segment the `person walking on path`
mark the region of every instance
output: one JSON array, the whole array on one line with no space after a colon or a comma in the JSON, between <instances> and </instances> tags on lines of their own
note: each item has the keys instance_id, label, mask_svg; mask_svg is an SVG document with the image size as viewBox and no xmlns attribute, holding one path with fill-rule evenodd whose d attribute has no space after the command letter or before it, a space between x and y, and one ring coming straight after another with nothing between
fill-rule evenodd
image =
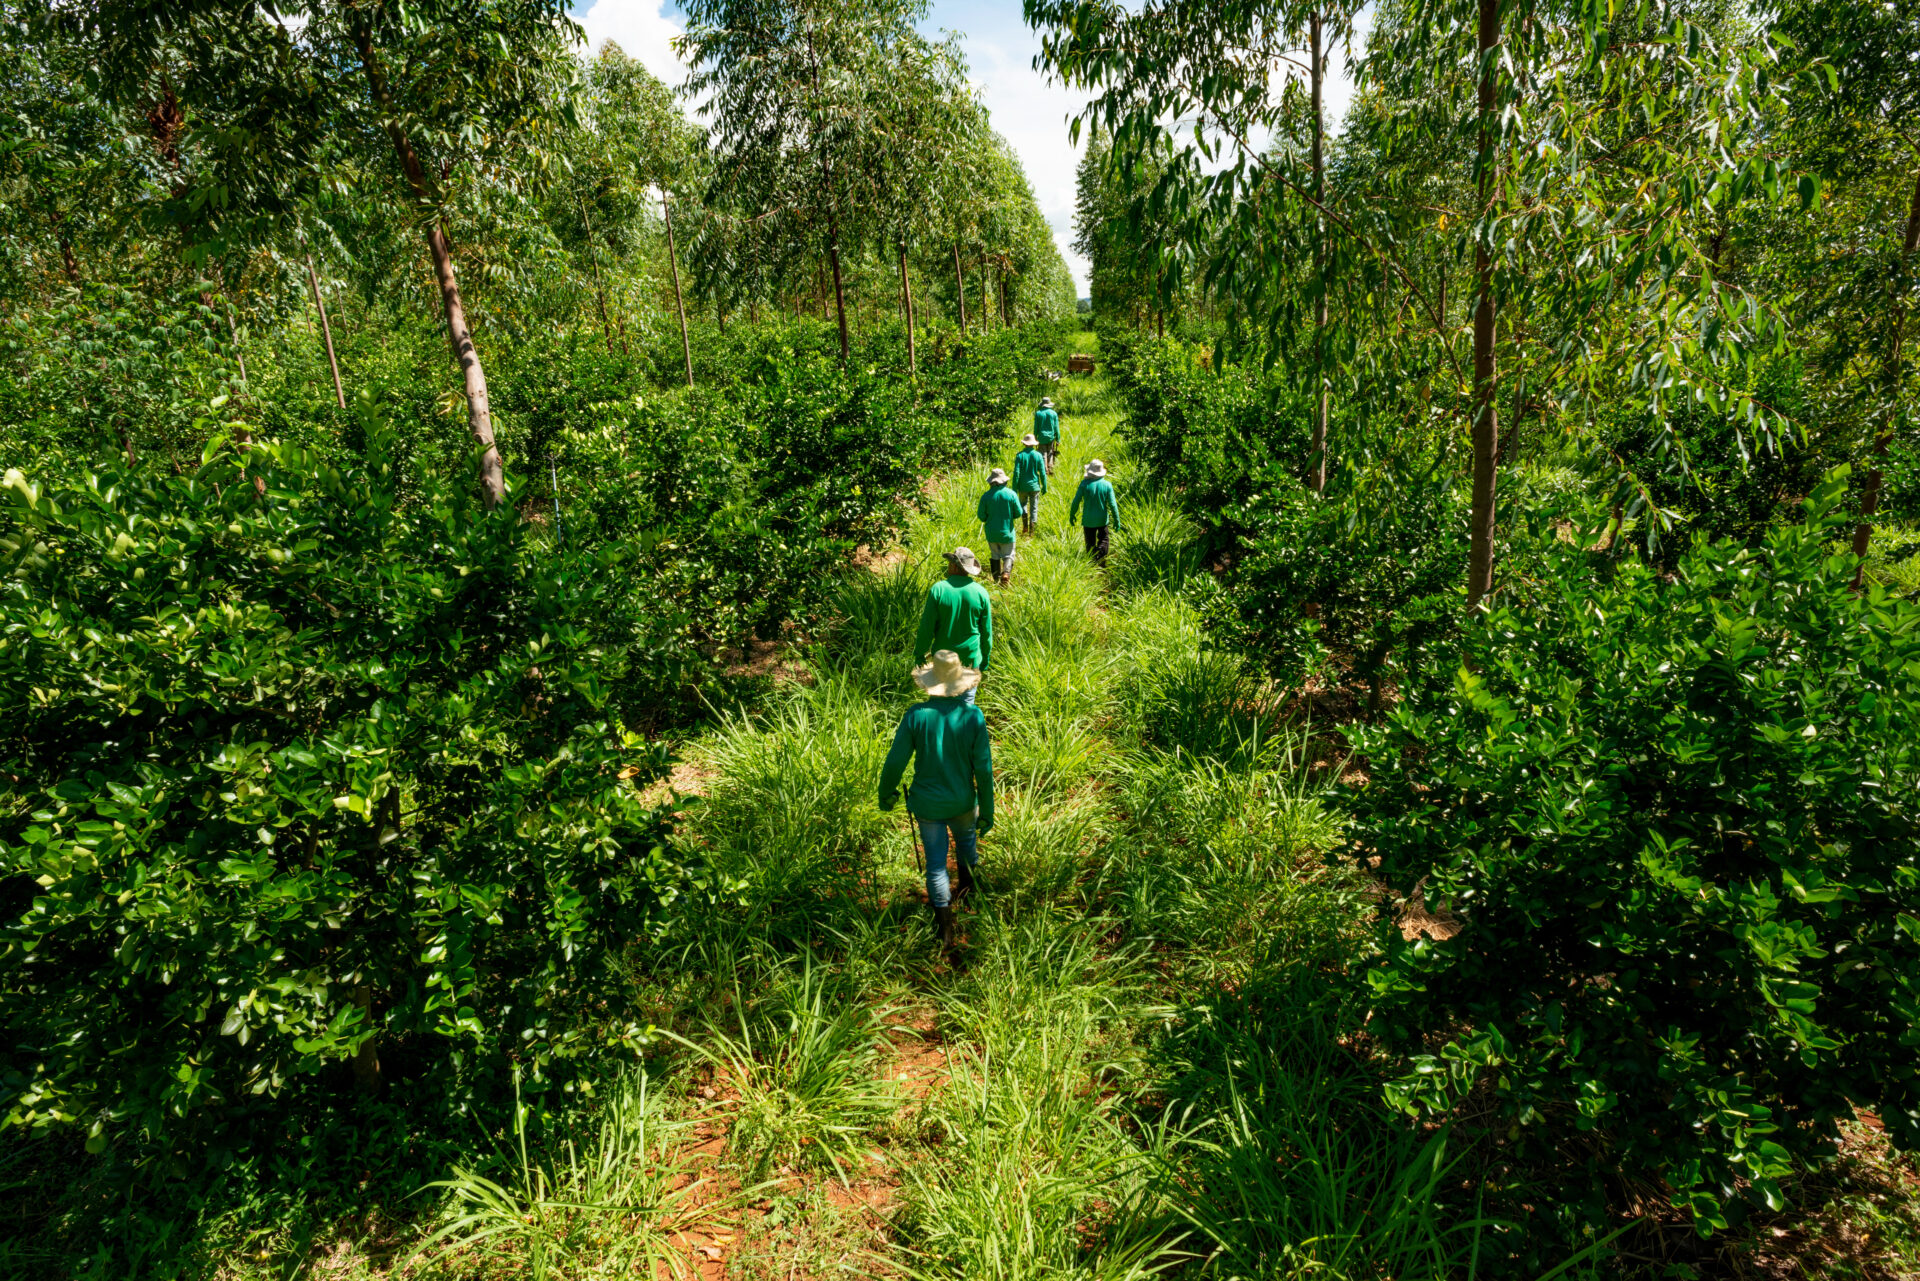
<instances>
[{"instance_id":1,"label":"person walking on path","mask_svg":"<svg viewBox=\"0 0 1920 1281\"><path fill-rule=\"evenodd\" d=\"M1111 483L1106 479L1107 469L1101 460L1095 459L1087 464L1081 481L1070 508L1069 522L1080 517L1084 506L1083 529L1085 547L1098 565L1105 566L1110 546L1109 527L1122 528L1117 496Z\"/></svg>"},{"instance_id":2,"label":"person walking on path","mask_svg":"<svg viewBox=\"0 0 1920 1281\"><path fill-rule=\"evenodd\" d=\"M982 523L990 554L990 569L995 580L1004 587L1010 580L1016 551L1016 524L1024 516L1021 500L1008 486L1008 475L1003 469L994 468L989 477L989 488L978 502L976 516Z\"/></svg>"},{"instance_id":3,"label":"person walking on path","mask_svg":"<svg viewBox=\"0 0 1920 1281\"><path fill-rule=\"evenodd\" d=\"M1054 468L1061 439L1060 419L1050 397L1043 397L1034 417L1034 427L1032 432L1045 459L1047 470L1050 474Z\"/></svg>"},{"instance_id":4,"label":"person walking on path","mask_svg":"<svg viewBox=\"0 0 1920 1281\"><path fill-rule=\"evenodd\" d=\"M912 761L915 775L906 795L909 819L916 822L925 858L925 879L928 897L943 950L955 945L954 902L974 893L978 837L993 829L993 772L990 737L983 715L971 702L981 674L966 667L957 653L943 648L912 675L929 697L908 709L899 723L880 776L878 804L881 811L893 810L903 773ZM958 892L951 892L947 865L949 838L959 866Z\"/></svg>"},{"instance_id":5,"label":"person walking on path","mask_svg":"<svg viewBox=\"0 0 1920 1281\"><path fill-rule=\"evenodd\" d=\"M929 588L915 642L914 663L922 664L939 649L953 651L967 667L983 674L989 665L992 649L992 604L986 590L973 580L981 570L972 550L959 546L947 555L946 578ZM976 690L970 684L962 696L969 705L973 704Z\"/></svg>"},{"instance_id":6,"label":"person walking on path","mask_svg":"<svg viewBox=\"0 0 1920 1281\"><path fill-rule=\"evenodd\" d=\"M1048 492L1048 471L1045 455L1040 452L1036 435L1030 433L1022 439L1023 450L1016 455L1012 482L1013 488L1021 503L1023 515L1023 533L1036 534L1040 497Z\"/></svg>"}]
</instances>

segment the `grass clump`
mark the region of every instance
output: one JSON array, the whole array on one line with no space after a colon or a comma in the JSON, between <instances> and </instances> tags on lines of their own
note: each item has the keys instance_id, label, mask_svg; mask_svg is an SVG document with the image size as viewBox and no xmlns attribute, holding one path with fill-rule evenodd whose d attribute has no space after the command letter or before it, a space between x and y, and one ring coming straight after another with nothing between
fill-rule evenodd
<instances>
[{"instance_id":1,"label":"grass clump","mask_svg":"<svg viewBox=\"0 0 1920 1281\"><path fill-rule=\"evenodd\" d=\"M769 976L770 995L751 1004L736 987L732 1025L713 1025L697 1051L714 1068L731 1097L727 1151L752 1183L789 1168L827 1168L844 1183L850 1167L859 1166L872 1132L896 1110L897 1094L879 1075L885 1011L872 1006L833 971L808 957Z\"/></svg>"}]
</instances>

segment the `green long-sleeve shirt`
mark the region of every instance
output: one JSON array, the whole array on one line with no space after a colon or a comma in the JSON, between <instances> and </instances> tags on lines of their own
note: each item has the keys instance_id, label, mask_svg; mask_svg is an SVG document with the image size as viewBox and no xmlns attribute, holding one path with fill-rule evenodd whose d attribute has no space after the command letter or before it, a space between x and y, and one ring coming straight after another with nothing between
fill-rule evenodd
<instances>
[{"instance_id":1,"label":"green long-sleeve shirt","mask_svg":"<svg viewBox=\"0 0 1920 1281\"><path fill-rule=\"evenodd\" d=\"M1113 487L1105 478L1083 478L1072 502L1069 515L1070 523L1079 515L1084 503L1085 509L1084 527L1093 528L1112 524L1117 527L1121 524L1117 496Z\"/></svg>"},{"instance_id":2,"label":"green long-sleeve shirt","mask_svg":"<svg viewBox=\"0 0 1920 1281\"><path fill-rule=\"evenodd\" d=\"M909 812L916 817L936 820L956 817L978 807L980 821L987 822L993 818L993 772L990 737L981 711L955 697L935 697L909 708L898 725L881 773L878 802L881 810L891 810L908 762L914 762L914 779L906 794Z\"/></svg>"},{"instance_id":3,"label":"green long-sleeve shirt","mask_svg":"<svg viewBox=\"0 0 1920 1281\"><path fill-rule=\"evenodd\" d=\"M1008 544L1016 541L1015 527L1024 515L1019 497L1004 484L993 484L980 499L977 508L977 518L982 522L986 540L991 544Z\"/></svg>"},{"instance_id":4,"label":"green long-sleeve shirt","mask_svg":"<svg viewBox=\"0 0 1920 1281\"><path fill-rule=\"evenodd\" d=\"M1020 494L1045 493L1049 491L1044 455L1036 448L1025 448L1015 455L1012 484L1013 489Z\"/></svg>"},{"instance_id":5,"label":"green long-sleeve shirt","mask_svg":"<svg viewBox=\"0 0 1920 1281\"><path fill-rule=\"evenodd\" d=\"M1061 436L1060 420L1056 410L1049 408L1042 408L1035 411L1033 434L1042 445L1059 443Z\"/></svg>"},{"instance_id":6,"label":"green long-sleeve shirt","mask_svg":"<svg viewBox=\"0 0 1920 1281\"><path fill-rule=\"evenodd\" d=\"M987 669L992 647L992 605L986 590L964 574L950 574L929 589L915 642L915 662L922 662L934 651L945 649L954 651L966 666L982 671Z\"/></svg>"}]
</instances>

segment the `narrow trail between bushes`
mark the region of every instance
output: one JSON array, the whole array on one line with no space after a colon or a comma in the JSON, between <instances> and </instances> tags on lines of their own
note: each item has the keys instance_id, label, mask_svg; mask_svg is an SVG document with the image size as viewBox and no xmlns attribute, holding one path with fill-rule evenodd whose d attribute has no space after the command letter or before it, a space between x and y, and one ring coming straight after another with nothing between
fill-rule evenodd
<instances>
[{"instance_id":1,"label":"narrow trail between bushes","mask_svg":"<svg viewBox=\"0 0 1920 1281\"><path fill-rule=\"evenodd\" d=\"M683 924L635 978L641 1003L676 1034L670 1105L687 1128L662 1153L692 1191L653 1230L703 1277L1127 1277L1249 1268L1425 1267L1452 1257L1430 1192L1440 1168L1419 1135L1379 1120L1376 1093L1338 1046L1344 1008L1326 978L1360 930L1360 888L1324 872L1318 855L1337 838L1299 741L1275 724L1275 692L1233 657L1202 650L1200 620L1184 589L1197 570L1191 529L1171 505L1139 492L1120 447L1116 401L1098 376L1060 387L1064 444L1036 538L1022 540L1011 586L992 586L996 647L978 698L994 739L998 824L981 843L982 896L961 912L962 943L951 960L937 955L905 813L876 810L877 779L895 721L918 696L908 677L914 628L942 549L983 544L974 509L992 461L939 479L898 560L848 576L839 598L842 623L807 655L810 680L779 687L758 710L729 717L684 752L683 777L700 779L677 841L702 872ZM1066 515L1085 461L1109 462L1126 524L1105 571L1093 567Z\"/></svg>"}]
</instances>

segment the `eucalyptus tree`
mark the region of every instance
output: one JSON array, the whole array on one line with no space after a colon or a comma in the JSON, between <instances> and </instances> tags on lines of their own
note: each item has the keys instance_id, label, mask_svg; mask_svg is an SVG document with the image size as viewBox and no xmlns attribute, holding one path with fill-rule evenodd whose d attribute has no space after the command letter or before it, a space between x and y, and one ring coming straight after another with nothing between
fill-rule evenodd
<instances>
[{"instance_id":1,"label":"eucalyptus tree","mask_svg":"<svg viewBox=\"0 0 1920 1281\"><path fill-rule=\"evenodd\" d=\"M1873 423L1871 454L1861 491L1861 519L1854 532L1853 554L1864 558L1881 499L1884 460L1898 430L1911 414L1906 376L1906 329L1916 287L1914 256L1920 245L1920 12L1913 7L1848 0L1789 0L1776 11L1779 27L1824 74L1815 83L1826 92L1808 96L1817 109L1796 121L1802 147L1817 154L1820 167L1841 180L1838 196L1856 209L1845 253L1823 252L1813 275L1842 284L1840 308L1865 311L1861 327L1871 333L1858 352L1879 367L1869 376L1866 415Z\"/></svg>"},{"instance_id":2,"label":"eucalyptus tree","mask_svg":"<svg viewBox=\"0 0 1920 1281\"><path fill-rule=\"evenodd\" d=\"M965 81L965 64L956 39L935 43L910 28L885 31L882 40L869 51L872 61L860 77L869 97L866 113L873 126L858 167L851 170L859 182L861 201L875 212L869 226L897 260L902 311L907 335L910 372L917 376L914 303L908 259L916 234L928 222L928 211L948 189L960 159L979 136L983 115Z\"/></svg>"},{"instance_id":3,"label":"eucalyptus tree","mask_svg":"<svg viewBox=\"0 0 1920 1281\"><path fill-rule=\"evenodd\" d=\"M871 211L850 201L850 172L862 169L873 144L870 86L864 81L877 67L875 51L913 38L913 23L924 14L924 0L694 0L686 6L689 28L676 45L693 70L686 92L704 101L700 111L712 119L716 191L749 209L787 212L799 226L823 229L843 362L849 355L844 252L862 238L863 220Z\"/></svg>"},{"instance_id":4,"label":"eucalyptus tree","mask_svg":"<svg viewBox=\"0 0 1920 1281\"><path fill-rule=\"evenodd\" d=\"M1342 150L1362 156L1377 178L1364 194L1317 185L1312 151L1268 144L1288 123L1271 73L1309 13L1272 0L1217 5L1161 0L1132 12L1108 0L1028 0L1028 18L1047 30L1044 58L1070 81L1096 90L1077 124L1101 124L1119 149L1140 156L1167 145L1173 157L1152 192L1138 194L1135 205L1165 211L1225 293L1265 317L1270 333L1297 327L1330 290L1348 326L1373 316L1372 343L1345 342L1376 373L1426 367L1418 387L1380 375L1393 396L1366 408L1425 422L1436 401L1465 421L1471 443L1473 482L1466 601L1475 608L1493 586L1502 351L1525 351L1540 368L1530 392L1573 408L1610 397L1661 423L1681 398L1734 409L1766 440L1781 421L1730 374L1781 340L1780 315L1753 294L1724 287L1711 271L1705 233L1714 216L1756 192L1778 199L1791 187L1755 129L1757 110L1779 79L1773 47L1728 24L1705 26L1683 6L1615 14L1597 2L1557 6L1530 0L1409 0L1379 9ZM1470 363L1450 316L1411 268L1410 247L1439 239L1473 251ZM1408 198L1408 181L1430 182L1436 157L1459 166L1448 206ZM1619 484L1638 509L1646 492L1623 462ZM1315 63L1344 18L1323 14ZM1322 268L1303 283L1287 264L1317 258ZM1665 431L1659 448L1685 466L1683 446ZM1329 342L1320 334L1312 367L1324 377ZM1311 218L1275 216L1276 204L1310 211Z\"/></svg>"},{"instance_id":5,"label":"eucalyptus tree","mask_svg":"<svg viewBox=\"0 0 1920 1281\"><path fill-rule=\"evenodd\" d=\"M1138 240L1158 239L1143 230L1149 224L1182 224L1191 244L1188 255L1163 250L1163 295L1179 289L1185 260L1199 261L1215 285L1244 304L1271 308L1276 329L1299 300L1310 304L1315 335L1311 368L1318 405L1305 471L1310 489L1324 490L1331 355L1327 338L1330 250L1328 246L1324 85L1331 48L1352 36L1356 6L1349 0L1229 0L1157 0L1136 11L1101 0L1029 0L1027 15L1037 25L1051 25L1043 54L1067 79L1102 91L1074 128L1092 124L1106 137L1100 153L1121 175L1127 213ZM1304 259L1315 263L1315 278L1303 283L1296 266ZM1191 130L1193 146L1176 147L1175 138ZM1276 199L1291 218L1273 217ZM1226 158L1232 161L1220 172L1206 172ZM1306 147L1287 145L1304 132ZM1305 100L1293 89L1304 80Z\"/></svg>"},{"instance_id":6,"label":"eucalyptus tree","mask_svg":"<svg viewBox=\"0 0 1920 1281\"><path fill-rule=\"evenodd\" d=\"M79 33L95 62L104 91L122 110L147 120L152 143L172 176L173 204L183 220L260 238L327 188L345 152L382 141L399 178L399 196L426 242L477 449L482 493L491 506L505 495L504 468L495 441L485 372L474 340L447 230L453 208L477 185L503 189L540 178L576 72L570 49L576 32L559 0L427 0L402 7L390 0L297 0L267 9L247 0L203 0L161 8L125 0L46 5L43 20Z\"/></svg>"},{"instance_id":7,"label":"eucalyptus tree","mask_svg":"<svg viewBox=\"0 0 1920 1281\"><path fill-rule=\"evenodd\" d=\"M616 204L626 227L642 221L638 196L648 187L658 191L688 384L694 383L691 349L673 225L672 196L697 184L701 177L703 133L679 112L670 89L610 41L593 61L587 77L589 110L581 128L603 199Z\"/></svg>"}]
</instances>

